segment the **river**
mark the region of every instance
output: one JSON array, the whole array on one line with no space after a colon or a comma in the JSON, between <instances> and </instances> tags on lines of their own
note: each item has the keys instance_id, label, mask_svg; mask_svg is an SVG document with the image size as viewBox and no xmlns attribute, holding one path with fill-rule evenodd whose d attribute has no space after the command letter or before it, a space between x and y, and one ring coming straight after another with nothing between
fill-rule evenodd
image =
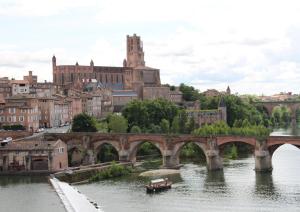
<instances>
[{"instance_id":1,"label":"river","mask_svg":"<svg viewBox=\"0 0 300 212\"><path fill-rule=\"evenodd\" d=\"M300 150L293 146L289 145L283 145L275 151L272 161L273 163L273 172L263 174L255 173L254 168L254 157L250 156L237 160L232 160L225 163L223 171L215 172L207 172L206 168L204 164L199 164L187 163L180 170L180 176L172 179L174 181L173 188L167 191L152 195L146 194L144 186L145 182L135 176L113 180L108 180L95 183L75 186L78 190L85 194L91 199L97 202L105 212L115 212L119 211L128 212L164 212L168 211L177 212L224 211L300 211ZM2 177L0 179L0 201L1 207L0 211L13 211L44 212L53 211L57 212L64 211L63 207L54 191L48 183L45 177ZM276 134L284 134L278 130ZM289 134L286 130L282 132Z\"/></svg>"},{"instance_id":2,"label":"river","mask_svg":"<svg viewBox=\"0 0 300 212\"><path fill-rule=\"evenodd\" d=\"M64 207L54 190L48 182L47 177L43 176L0 176L0 211L7 212L64 212Z\"/></svg>"},{"instance_id":3,"label":"river","mask_svg":"<svg viewBox=\"0 0 300 212\"><path fill-rule=\"evenodd\" d=\"M127 211L130 212L163 212L167 211L178 212L221 211L300 211L300 150L290 145L284 145L274 153L273 160L273 165L274 169L272 174L259 174L254 172L254 157L248 157L243 159L230 161L225 163L224 170L219 172L207 172L205 165L187 163L180 170L181 179L178 179L171 190L153 195L146 194L143 181L136 178L103 181L95 183L77 186L79 190L98 202L102 207L105 212Z\"/></svg>"}]
</instances>

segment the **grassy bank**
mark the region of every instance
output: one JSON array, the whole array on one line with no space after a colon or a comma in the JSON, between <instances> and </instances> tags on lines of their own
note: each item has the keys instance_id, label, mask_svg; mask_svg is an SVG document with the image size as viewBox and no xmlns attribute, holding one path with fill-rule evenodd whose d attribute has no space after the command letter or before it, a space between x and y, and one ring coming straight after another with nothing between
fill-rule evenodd
<instances>
[{"instance_id":1,"label":"grassy bank","mask_svg":"<svg viewBox=\"0 0 300 212\"><path fill-rule=\"evenodd\" d=\"M128 175L133 172L131 167L123 166L114 162L113 162L110 167L101 171L93 175L89 178L89 181L92 182L98 181L111 178L119 177Z\"/></svg>"}]
</instances>

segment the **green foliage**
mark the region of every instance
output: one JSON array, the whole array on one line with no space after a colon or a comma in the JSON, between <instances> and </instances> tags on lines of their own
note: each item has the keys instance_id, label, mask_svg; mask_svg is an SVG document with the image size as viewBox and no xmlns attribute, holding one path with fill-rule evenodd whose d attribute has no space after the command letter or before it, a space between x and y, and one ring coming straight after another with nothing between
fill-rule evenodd
<instances>
[{"instance_id":1,"label":"green foliage","mask_svg":"<svg viewBox=\"0 0 300 212\"><path fill-rule=\"evenodd\" d=\"M112 178L124 176L129 174L132 172L132 168L118 164L117 164L114 162L113 161L110 167L99 172L92 176L92 177L88 180L92 182L94 181L98 181L100 180Z\"/></svg>"},{"instance_id":2,"label":"green foliage","mask_svg":"<svg viewBox=\"0 0 300 212\"><path fill-rule=\"evenodd\" d=\"M147 133L151 133L158 134L162 132L160 131L162 131L160 126L159 125L151 124L150 123L149 129L148 127Z\"/></svg>"},{"instance_id":3,"label":"green foliage","mask_svg":"<svg viewBox=\"0 0 300 212\"><path fill-rule=\"evenodd\" d=\"M140 133L141 133L141 131L140 127L136 126L133 126L130 131L132 133L137 133L135 134Z\"/></svg>"},{"instance_id":4,"label":"green foliage","mask_svg":"<svg viewBox=\"0 0 300 212\"><path fill-rule=\"evenodd\" d=\"M81 113L81 114L76 115L73 120L72 127L72 131L75 132L97 132L96 123L95 119L92 118L92 117L85 113Z\"/></svg>"},{"instance_id":5,"label":"green foliage","mask_svg":"<svg viewBox=\"0 0 300 212\"><path fill-rule=\"evenodd\" d=\"M230 148L229 152L225 152L225 158L232 159L234 160L238 158L238 150L236 146L236 145L233 144Z\"/></svg>"},{"instance_id":6,"label":"green foliage","mask_svg":"<svg viewBox=\"0 0 300 212\"><path fill-rule=\"evenodd\" d=\"M287 107L283 106L277 106L279 107L275 107L272 113L272 121L273 125L286 125L290 123L291 121L291 113Z\"/></svg>"},{"instance_id":7,"label":"green foliage","mask_svg":"<svg viewBox=\"0 0 300 212\"><path fill-rule=\"evenodd\" d=\"M202 136L209 136L226 135L230 135L249 136L253 136L257 138L255 139L262 140L266 140L270 133L269 129L262 125L252 125L243 127L234 127L230 128L226 123L222 122L217 122L217 123L210 125L206 125L198 129L194 130L194 134Z\"/></svg>"},{"instance_id":8,"label":"green foliage","mask_svg":"<svg viewBox=\"0 0 300 212\"><path fill-rule=\"evenodd\" d=\"M183 134L186 133L187 133L186 126L186 124L188 120L187 113L186 114L185 110L181 110L179 113L178 118L179 116L179 133Z\"/></svg>"},{"instance_id":9,"label":"green foliage","mask_svg":"<svg viewBox=\"0 0 300 212\"><path fill-rule=\"evenodd\" d=\"M112 145L108 144L103 144L101 147L101 148L98 154L97 155L97 161L101 163L113 161L119 160L118 153L114 147Z\"/></svg>"},{"instance_id":10,"label":"green foliage","mask_svg":"<svg viewBox=\"0 0 300 212\"><path fill-rule=\"evenodd\" d=\"M113 114L109 116L108 121L108 127L110 132L117 133L125 133L127 132L128 124L127 120L121 115L115 114Z\"/></svg>"},{"instance_id":11,"label":"green foliage","mask_svg":"<svg viewBox=\"0 0 300 212\"><path fill-rule=\"evenodd\" d=\"M22 125L18 125L20 124L16 125L4 125L1 127L5 130L10 130L14 131L19 130L26 130L26 128Z\"/></svg>"},{"instance_id":12,"label":"green foliage","mask_svg":"<svg viewBox=\"0 0 300 212\"><path fill-rule=\"evenodd\" d=\"M186 133L190 133L194 131L193 130L196 128L196 124L195 121L193 117L192 117L190 118L189 118L188 122L184 125L186 125L185 129L186 127Z\"/></svg>"},{"instance_id":13,"label":"green foliage","mask_svg":"<svg viewBox=\"0 0 300 212\"><path fill-rule=\"evenodd\" d=\"M169 121L169 123L172 123L174 117L178 114L178 110L177 106L173 103L167 100L163 99L157 99L153 100L135 100L126 105L122 113L124 117L128 120L129 128L130 128L135 125L140 127L143 131L145 131L150 128L150 124L156 125L160 125L162 119L165 119Z\"/></svg>"},{"instance_id":14,"label":"green foliage","mask_svg":"<svg viewBox=\"0 0 300 212\"><path fill-rule=\"evenodd\" d=\"M242 126L241 127L245 128L246 127L250 127L251 125L249 121L247 120L249 119L244 119L242 122Z\"/></svg>"},{"instance_id":15,"label":"green foliage","mask_svg":"<svg viewBox=\"0 0 300 212\"><path fill-rule=\"evenodd\" d=\"M162 164L162 160L160 158L158 159L148 159L144 161L143 160L142 167L147 170L152 169L158 169L160 168Z\"/></svg>"},{"instance_id":16,"label":"green foliage","mask_svg":"<svg viewBox=\"0 0 300 212\"><path fill-rule=\"evenodd\" d=\"M98 132L107 133L108 131L108 125L107 121L96 121L96 124L95 125Z\"/></svg>"},{"instance_id":17,"label":"green foliage","mask_svg":"<svg viewBox=\"0 0 300 212\"><path fill-rule=\"evenodd\" d=\"M230 128L225 122L221 121L219 122L214 123L216 124L208 125L204 125L203 127L199 128L194 131L194 134L203 136L220 135L226 135L230 134Z\"/></svg>"},{"instance_id":18,"label":"green foliage","mask_svg":"<svg viewBox=\"0 0 300 212\"><path fill-rule=\"evenodd\" d=\"M170 124L168 120L164 119L162 119L160 123L160 125L162 133L166 133L166 134L170 133Z\"/></svg>"},{"instance_id":19,"label":"green foliage","mask_svg":"<svg viewBox=\"0 0 300 212\"><path fill-rule=\"evenodd\" d=\"M187 143L182 149L180 152L180 158L187 159L192 159L196 161L205 161L206 159L205 155L198 145L194 143Z\"/></svg>"},{"instance_id":20,"label":"green foliage","mask_svg":"<svg viewBox=\"0 0 300 212\"><path fill-rule=\"evenodd\" d=\"M224 96L223 96L225 104L226 104L227 116L227 121L228 125L232 127L233 126L235 121L240 120L245 120L247 119L250 123L252 125L259 125L263 124L267 127L268 127L269 121L269 117L267 113L261 105L257 106L254 103L255 98L252 96L243 96L243 98L240 97L236 95L226 95ZM204 109L213 109L217 108L220 100L220 97L210 97L200 96L201 108Z\"/></svg>"},{"instance_id":21,"label":"green foliage","mask_svg":"<svg viewBox=\"0 0 300 212\"><path fill-rule=\"evenodd\" d=\"M161 154L159 149L153 144L149 142L144 142L140 147L137 152L137 156L142 156L155 155L159 155Z\"/></svg>"},{"instance_id":22,"label":"green foliage","mask_svg":"<svg viewBox=\"0 0 300 212\"><path fill-rule=\"evenodd\" d=\"M179 133L180 128L179 125L179 117L177 116L175 117L174 117L171 128L171 132L177 134L175 133Z\"/></svg>"},{"instance_id":23,"label":"green foliage","mask_svg":"<svg viewBox=\"0 0 300 212\"><path fill-rule=\"evenodd\" d=\"M182 83L181 85L180 83L179 89L182 93L183 95L183 99L186 101L196 101L200 96L199 91L192 86L188 86Z\"/></svg>"}]
</instances>

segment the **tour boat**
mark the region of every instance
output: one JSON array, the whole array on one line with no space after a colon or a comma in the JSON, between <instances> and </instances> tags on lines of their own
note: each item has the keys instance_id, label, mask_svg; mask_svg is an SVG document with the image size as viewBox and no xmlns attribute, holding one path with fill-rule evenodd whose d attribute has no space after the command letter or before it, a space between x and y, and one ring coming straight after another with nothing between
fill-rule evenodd
<instances>
[{"instance_id":1,"label":"tour boat","mask_svg":"<svg viewBox=\"0 0 300 212\"><path fill-rule=\"evenodd\" d=\"M147 193L151 193L161 191L166 190L171 188L172 182L167 179L169 178L164 178L166 179L161 179L151 180L149 184L149 185L144 186L146 187L146 189Z\"/></svg>"}]
</instances>

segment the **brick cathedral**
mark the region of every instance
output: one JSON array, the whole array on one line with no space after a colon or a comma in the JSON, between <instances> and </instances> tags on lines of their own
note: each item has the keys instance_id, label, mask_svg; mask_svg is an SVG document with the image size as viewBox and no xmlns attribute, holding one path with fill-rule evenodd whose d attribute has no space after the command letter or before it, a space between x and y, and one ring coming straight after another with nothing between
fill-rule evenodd
<instances>
[{"instance_id":1,"label":"brick cathedral","mask_svg":"<svg viewBox=\"0 0 300 212\"><path fill-rule=\"evenodd\" d=\"M140 37L135 34L132 36L127 36L127 57L123 62L123 67L95 66L93 60L90 61L90 65L80 65L77 63L74 65L57 65L55 55L52 59L53 71L53 83L66 89L71 88L81 88L83 83L95 80L105 88L113 90L130 90L136 93L139 99L152 99L160 97L170 99L170 91L168 87L161 86L160 77L160 70L155 68L147 67L145 64L143 46L143 44Z\"/></svg>"}]
</instances>

